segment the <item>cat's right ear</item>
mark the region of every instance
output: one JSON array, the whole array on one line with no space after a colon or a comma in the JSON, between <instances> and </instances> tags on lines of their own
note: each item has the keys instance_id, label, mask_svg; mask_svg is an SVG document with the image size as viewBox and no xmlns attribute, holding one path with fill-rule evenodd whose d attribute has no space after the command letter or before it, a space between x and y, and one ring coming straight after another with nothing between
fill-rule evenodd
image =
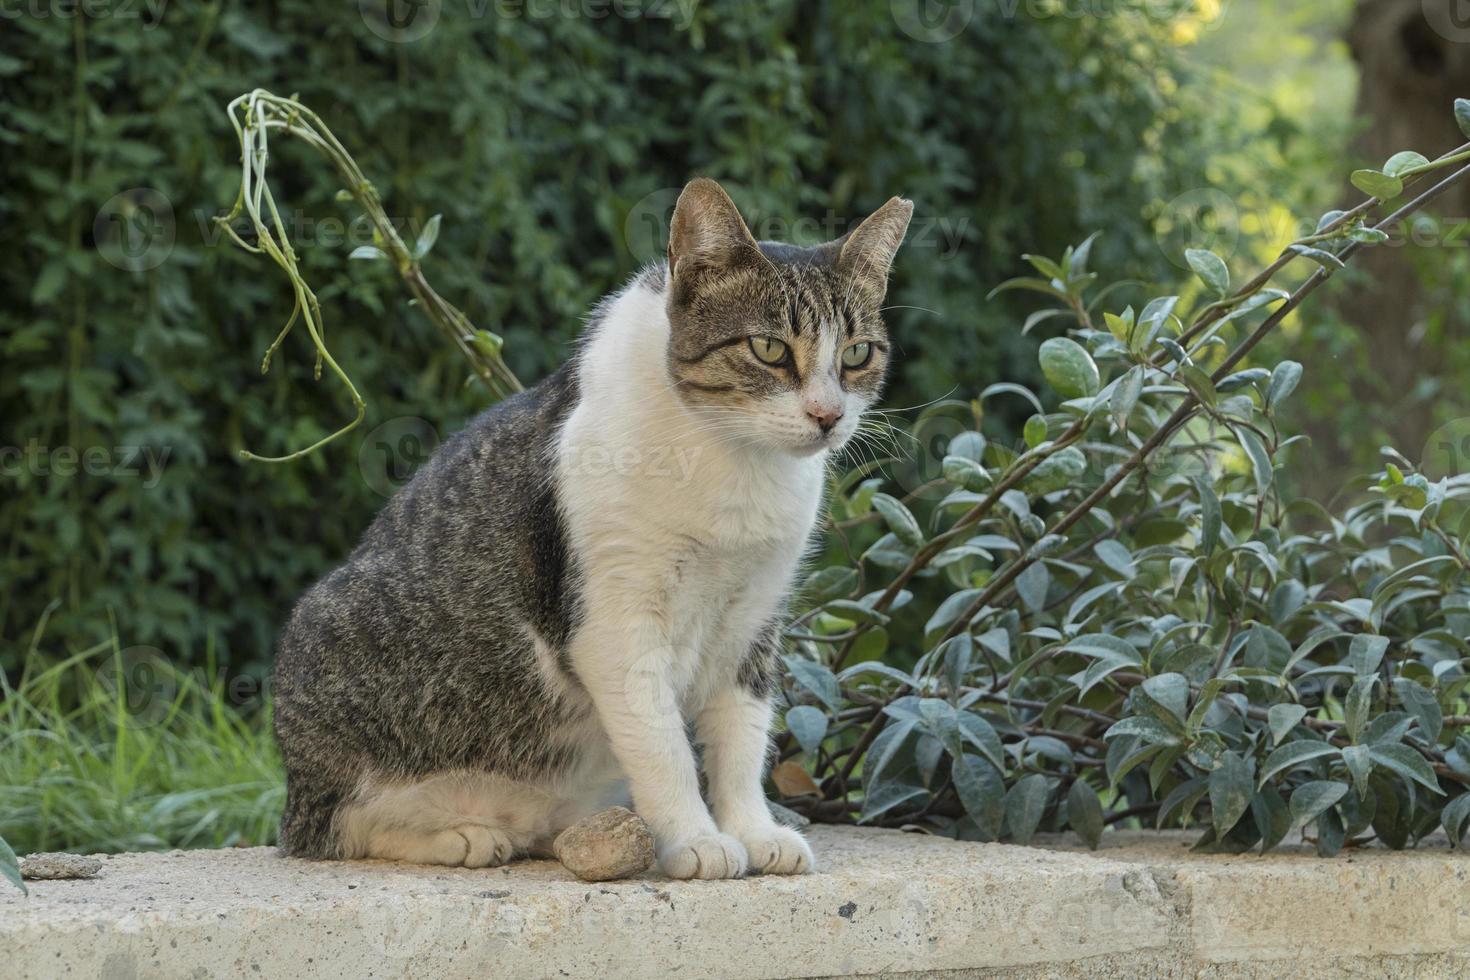
<instances>
[{"instance_id":1,"label":"cat's right ear","mask_svg":"<svg viewBox=\"0 0 1470 980\"><path fill-rule=\"evenodd\" d=\"M730 197L716 181L708 178L696 178L688 183L679 196L671 222L668 256L671 277L683 277L701 270L718 271L766 261Z\"/></svg>"}]
</instances>

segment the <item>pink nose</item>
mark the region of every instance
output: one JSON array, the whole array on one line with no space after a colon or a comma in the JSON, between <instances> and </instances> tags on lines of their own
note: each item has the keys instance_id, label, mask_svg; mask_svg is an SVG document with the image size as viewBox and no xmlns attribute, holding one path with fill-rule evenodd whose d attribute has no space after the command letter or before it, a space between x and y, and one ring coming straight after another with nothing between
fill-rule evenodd
<instances>
[{"instance_id":1,"label":"pink nose","mask_svg":"<svg viewBox=\"0 0 1470 980\"><path fill-rule=\"evenodd\" d=\"M843 416L841 408L808 404L806 411L807 416L811 419L820 427L824 434L830 432L837 423Z\"/></svg>"}]
</instances>

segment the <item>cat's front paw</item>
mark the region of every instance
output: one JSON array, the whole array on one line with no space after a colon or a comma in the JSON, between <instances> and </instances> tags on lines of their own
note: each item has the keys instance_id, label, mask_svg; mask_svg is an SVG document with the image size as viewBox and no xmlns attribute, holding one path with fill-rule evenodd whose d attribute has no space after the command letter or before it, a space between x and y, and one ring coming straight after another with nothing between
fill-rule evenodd
<instances>
[{"instance_id":1,"label":"cat's front paw","mask_svg":"<svg viewBox=\"0 0 1470 980\"><path fill-rule=\"evenodd\" d=\"M659 865L665 874L674 879L721 879L742 877L746 872L748 861L746 849L736 837L722 833L700 835L677 841L659 850Z\"/></svg>"},{"instance_id":2,"label":"cat's front paw","mask_svg":"<svg viewBox=\"0 0 1470 980\"><path fill-rule=\"evenodd\" d=\"M752 832L740 834L740 839L748 852L750 870L754 873L787 875L811 873L815 868L814 856L807 841L795 830L777 825Z\"/></svg>"}]
</instances>

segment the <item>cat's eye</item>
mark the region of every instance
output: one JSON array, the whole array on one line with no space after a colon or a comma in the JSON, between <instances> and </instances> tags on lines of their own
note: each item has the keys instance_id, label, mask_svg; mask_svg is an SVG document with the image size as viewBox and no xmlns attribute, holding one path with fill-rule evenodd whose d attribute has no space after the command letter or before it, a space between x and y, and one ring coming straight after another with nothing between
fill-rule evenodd
<instances>
[{"instance_id":1,"label":"cat's eye","mask_svg":"<svg viewBox=\"0 0 1470 980\"><path fill-rule=\"evenodd\" d=\"M788 347L784 342L772 338L760 336L752 336L749 340L750 347L757 359L766 364L773 365L781 363L787 357Z\"/></svg>"},{"instance_id":2,"label":"cat's eye","mask_svg":"<svg viewBox=\"0 0 1470 980\"><path fill-rule=\"evenodd\" d=\"M859 368L867 364L871 357L872 351L872 344L868 342L861 342L848 346L842 353L842 363L844 367L851 369Z\"/></svg>"}]
</instances>

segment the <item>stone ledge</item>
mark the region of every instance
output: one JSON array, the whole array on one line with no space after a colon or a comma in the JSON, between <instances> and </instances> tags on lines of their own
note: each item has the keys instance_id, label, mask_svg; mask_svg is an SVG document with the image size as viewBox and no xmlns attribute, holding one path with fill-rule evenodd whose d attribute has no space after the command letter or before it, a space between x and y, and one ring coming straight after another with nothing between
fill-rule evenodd
<instances>
[{"instance_id":1,"label":"stone ledge","mask_svg":"<svg viewBox=\"0 0 1470 980\"><path fill-rule=\"evenodd\" d=\"M818 826L810 832L822 871L809 877L678 883L655 877L591 885L575 880L554 862L532 861L492 870L439 869L373 862L313 863L281 858L268 848L110 856L94 880L32 882L30 898L0 889L0 943L7 977L322 977L795 977L896 974L1090 978L1095 977L1442 976L1470 974L1470 860L1437 845L1398 854L1372 848L1328 861L1291 849L1263 857L1191 855L1181 835L1108 834L1102 850L964 843L893 831Z\"/></svg>"}]
</instances>

